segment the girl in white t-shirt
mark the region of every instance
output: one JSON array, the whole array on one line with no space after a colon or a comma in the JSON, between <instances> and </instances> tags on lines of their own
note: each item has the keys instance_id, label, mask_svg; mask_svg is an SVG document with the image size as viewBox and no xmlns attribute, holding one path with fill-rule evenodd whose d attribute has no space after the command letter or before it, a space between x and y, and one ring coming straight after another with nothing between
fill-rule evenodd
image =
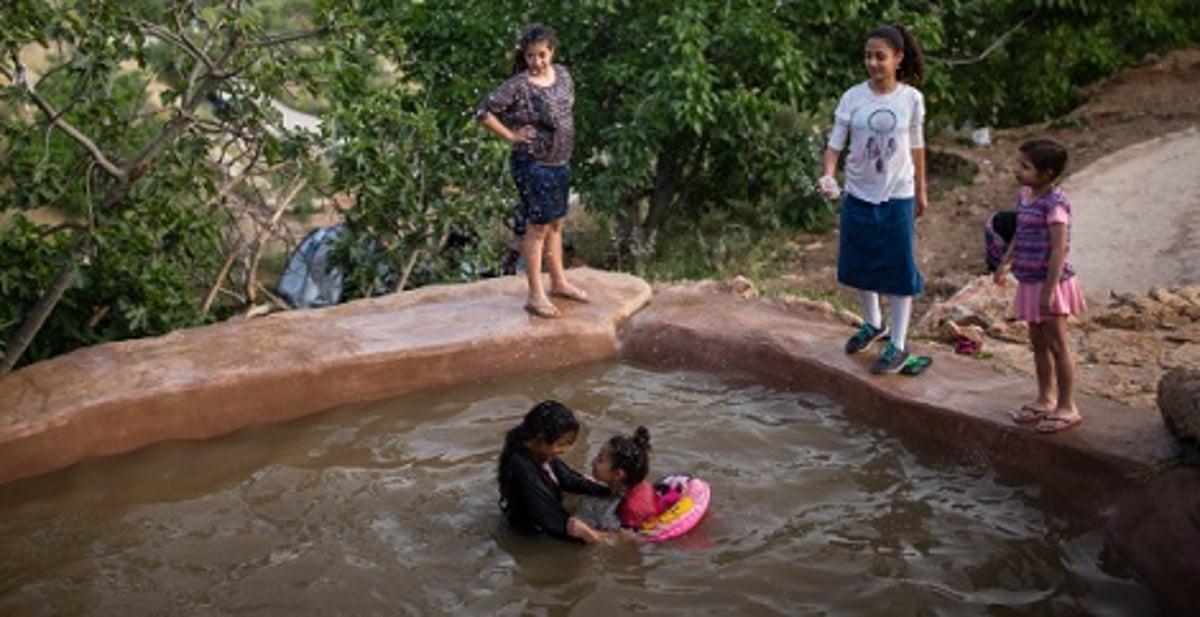
<instances>
[{"instance_id":1,"label":"girl in white t-shirt","mask_svg":"<svg viewBox=\"0 0 1200 617\"><path fill-rule=\"evenodd\" d=\"M873 30L866 38L864 63L870 79L847 90L841 97L823 161L823 175L817 185L822 195L832 200L842 193L834 176L840 154L849 142L844 165L844 191L839 224L838 282L859 290L864 316L863 326L845 344L846 353L858 353L889 334L880 310L880 293L889 296L891 319L890 341L871 368L872 373L897 373L911 360L905 343L912 310L912 298L923 291L923 281L914 256L914 220L923 214L927 206L923 128L925 111L922 93L914 87L923 81L925 72L923 53L915 38L903 26L891 25Z\"/></svg>"}]
</instances>

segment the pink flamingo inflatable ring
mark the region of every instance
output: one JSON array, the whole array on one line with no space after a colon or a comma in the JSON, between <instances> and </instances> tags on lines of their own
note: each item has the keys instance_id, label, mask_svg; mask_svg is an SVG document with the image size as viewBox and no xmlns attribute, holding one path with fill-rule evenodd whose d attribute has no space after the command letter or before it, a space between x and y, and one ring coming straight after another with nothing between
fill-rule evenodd
<instances>
[{"instance_id":1,"label":"pink flamingo inflatable ring","mask_svg":"<svg viewBox=\"0 0 1200 617\"><path fill-rule=\"evenodd\" d=\"M685 474L675 474L661 478L653 484L654 488L666 510L661 514L643 523L639 531L640 536L645 540L652 542L666 541L683 535L696 526L704 516L709 506L711 493L709 484L699 479Z\"/></svg>"}]
</instances>

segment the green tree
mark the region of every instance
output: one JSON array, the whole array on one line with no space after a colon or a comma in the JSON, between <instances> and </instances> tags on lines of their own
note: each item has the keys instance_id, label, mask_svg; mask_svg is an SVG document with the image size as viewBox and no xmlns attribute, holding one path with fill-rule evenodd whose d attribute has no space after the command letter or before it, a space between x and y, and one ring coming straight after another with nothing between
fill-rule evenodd
<instances>
[{"instance_id":1,"label":"green tree","mask_svg":"<svg viewBox=\"0 0 1200 617\"><path fill-rule=\"evenodd\" d=\"M475 125L470 110L508 75L513 43L521 26L539 20L559 30L559 59L571 69L577 88L574 182L585 206L609 226L617 259L632 255L639 272L669 237L718 237L734 228L743 236L825 224L832 211L811 189L832 107L843 89L864 78L860 59L864 33L885 22L911 26L930 57L926 93L931 127L968 123L1008 125L1052 118L1074 105L1079 88L1151 53L1200 41L1200 5L1193 0L1134 0L1120 3L1077 0L576 0L561 3L524 0L172 0L8 0L0 36L0 202L0 371L92 343L157 333L214 319L252 305L261 290L260 262L279 216L303 192L348 206L339 261L356 296L475 276L494 268L503 239L502 213L514 199L505 164L506 148ZM325 118L315 132L284 127L277 100L317 100ZM23 216L48 210L59 219L35 224Z\"/></svg>"}]
</instances>

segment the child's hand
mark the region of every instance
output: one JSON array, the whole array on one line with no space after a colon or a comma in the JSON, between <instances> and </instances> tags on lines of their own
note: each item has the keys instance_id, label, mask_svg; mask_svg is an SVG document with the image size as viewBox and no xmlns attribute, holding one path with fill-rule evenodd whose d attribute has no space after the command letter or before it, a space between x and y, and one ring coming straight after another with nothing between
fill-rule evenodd
<instances>
[{"instance_id":1,"label":"child's hand","mask_svg":"<svg viewBox=\"0 0 1200 617\"><path fill-rule=\"evenodd\" d=\"M574 517L570 517L567 522L567 533L572 537L582 540L588 544L610 543L611 539L608 534L593 529L582 521Z\"/></svg>"},{"instance_id":2,"label":"child's hand","mask_svg":"<svg viewBox=\"0 0 1200 617\"><path fill-rule=\"evenodd\" d=\"M535 127L531 125L525 125L512 132L512 143L527 143L533 140L536 136L537 132Z\"/></svg>"},{"instance_id":3,"label":"child's hand","mask_svg":"<svg viewBox=\"0 0 1200 617\"><path fill-rule=\"evenodd\" d=\"M823 175L818 181L817 186L819 194L826 199L837 199L840 195L840 189L836 179L828 175Z\"/></svg>"},{"instance_id":4,"label":"child's hand","mask_svg":"<svg viewBox=\"0 0 1200 617\"><path fill-rule=\"evenodd\" d=\"M1053 295L1044 293L1040 296L1039 307L1039 314L1044 316L1053 314L1051 310ZM1044 282L1044 287L1048 286Z\"/></svg>"}]
</instances>

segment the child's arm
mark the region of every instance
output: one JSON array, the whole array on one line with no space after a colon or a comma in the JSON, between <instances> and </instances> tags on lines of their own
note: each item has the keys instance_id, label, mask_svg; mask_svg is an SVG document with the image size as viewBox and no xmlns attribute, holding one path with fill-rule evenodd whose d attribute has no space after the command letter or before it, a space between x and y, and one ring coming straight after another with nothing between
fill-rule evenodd
<instances>
[{"instance_id":1,"label":"child's arm","mask_svg":"<svg viewBox=\"0 0 1200 617\"><path fill-rule=\"evenodd\" d=\"M611 495L611 491L608 487L578 473L560 459L555 459L551 464L559 483L560 488L565 492L595 496L606 497Z\"/></svg>"},{"instance_id":2,"label":"child's arm","mask_svg":"<svg viewBox=\"0 0 1200 617\"><path fill-rule=\"evenodd\" d=\"M518 128L514 131L509 129L493 114L489 112L481 117L479 121L485 128L508 143L518 143L529 142L536 134L536 129L530 125L526 125Z\"/></svg>"},{"instance_id":3,"label":"child's arm","mask_svg":"<svg viewBox=\"0 0 1200 617\"><path fill-rule=\"evenodd\" d=\"M607 543L613 538L612 534L600 531L594 529L578 518L570 517L567 523L567 533L573 538L578 539L588 544Z\"/></svg>"},{"instance_id":4,"label":"child's arm","mask_svg":"<svg viewBox=\"0 0 1200 617\"><path fill-rule=\"evenodd\" d=\"M997 285L1004 286L1006 282L1008 273L1014 256L1015 242L1010 241L1007 247L1004 255L993 274L994 281Z\"/></svg>"},{"instance_id":5,"label":"child's arm","mask_svg":"<svg viewBox=\"0 0 1200 617\"><path fill-rule=\"evenodd\" d=\"M915 194L915 217L919 219L925 212L927 207L928 201L926 185L926 161L924 148L912 148L911 153L914 170Z\"/></svg>"},{"instance_id":6,"label":"child's arm","mask_svg":"<svg viewBox=\"0 0 1200 617\"><path fill-rule=\"evenodd\" d=\"M1049 309L1053 299L1054 293L1059 283L1065 266L1067 237L1066 224L1061 222L1049 224L1051 251L1045 279L1042 286L1039 311L1043 314L1050 314Z\"/></svg>"}]
</instances>

